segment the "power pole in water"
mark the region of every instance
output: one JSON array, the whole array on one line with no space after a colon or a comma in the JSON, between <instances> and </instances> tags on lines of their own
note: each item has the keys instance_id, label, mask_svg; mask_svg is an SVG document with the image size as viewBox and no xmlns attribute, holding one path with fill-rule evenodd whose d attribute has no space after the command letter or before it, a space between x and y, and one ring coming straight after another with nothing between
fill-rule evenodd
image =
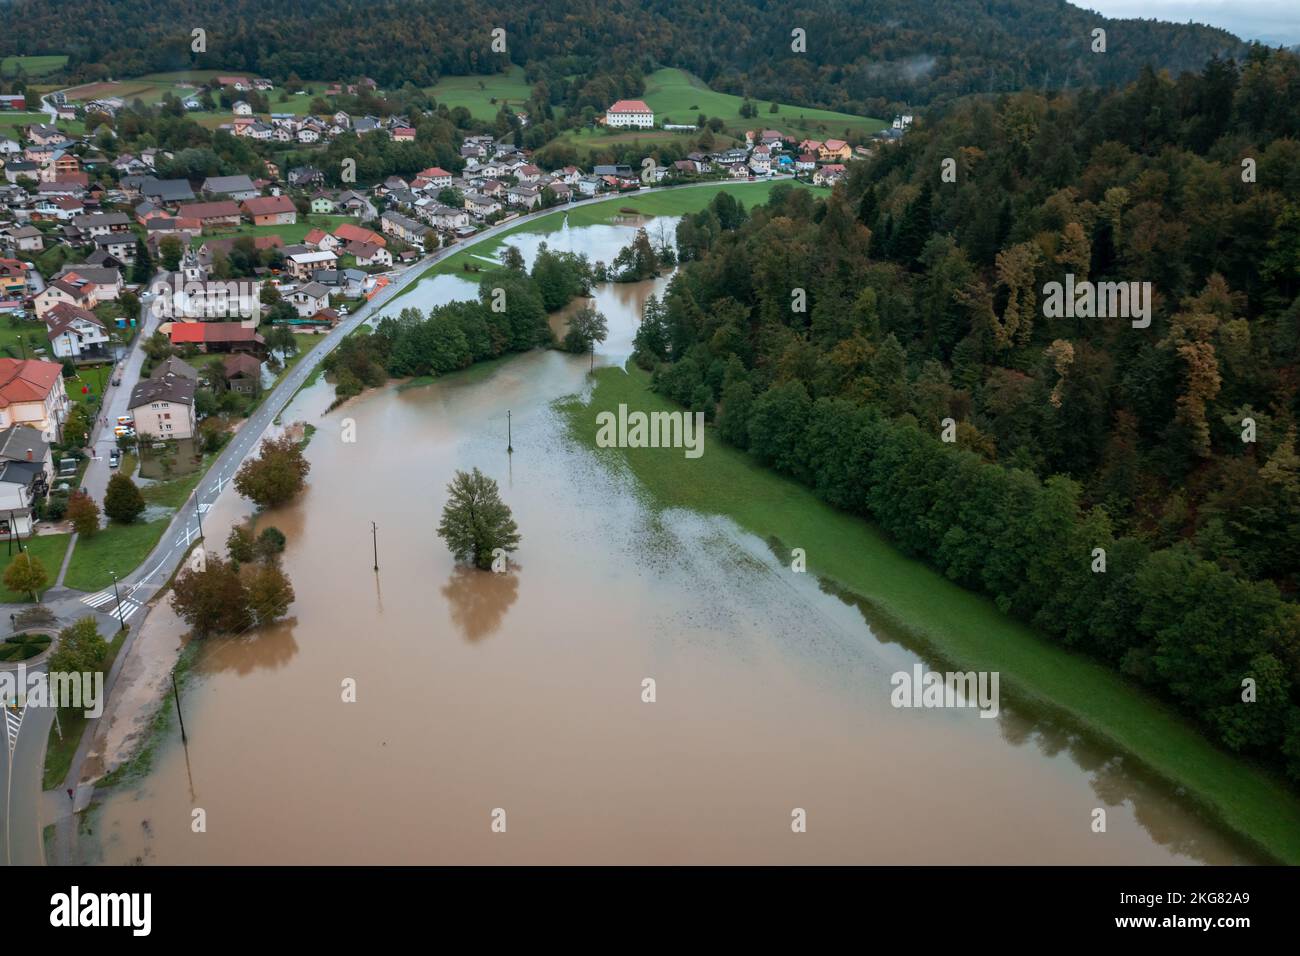
<instances>
[{"instance_id":1,"label":"power pole in water","mask_svg":"<svg viewBox=\"0 0 1300 956\"><path fill-rule=\"evenodd\" d=\"M507 413L508 425L508 446L507 450L509 455L513 453L512 440L511 412L509 409Z\"/></svg>"},{"instance_id":2,"label":"power pole in water","mask_svg":"<svg viewBox=\"0 0 1300 956\"><path fill-rule=\"evenodd\" d=\"M171 672L171 681L173 689L174 699L181 731L183 744L187 744L187 737L183 722L183 716L179 700L179 695L175 677L174 667Z\"/></svg>"},{"instance_id":3,"label":"power pole in water","mask_svg":"<svg viewBox=\"0 0 1300 956\"><path fill-rule=\"evenodd\" d=\"M372 541L374 553L374 567L373 569L376 573L379 569L377 557L377 527L376 523L372 521Z\"/></svg>"}]
</instances>

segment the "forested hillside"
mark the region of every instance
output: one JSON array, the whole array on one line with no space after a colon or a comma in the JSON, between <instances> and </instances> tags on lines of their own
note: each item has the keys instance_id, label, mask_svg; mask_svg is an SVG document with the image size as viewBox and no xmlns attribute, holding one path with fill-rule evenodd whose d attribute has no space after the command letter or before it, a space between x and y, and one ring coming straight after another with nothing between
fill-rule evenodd
<instances>
[{"instance_id":1,"label":"forested hillside","mask_svg":"<svg viewBox=\"0 0 1300 956\"><path fill-rule=\"evenodd\" d=\"M973 98L864 163L824 202L793 188L747 214L726 197L678 227L682 269L661 302L650 302L638 340L638 362L654 371L657 390L716 419L720 437L818 490L830 503L873 519L903 547L1069 646L1091 653L1181 705L1228 748L1287 763L1292 779L1300 781L1300 532L1300 60L1259 49L1242 64L1217 60L1174 81L1148 71L1122 92ZM1046 318L1044 287L1070 273L1080 281L1150 282L1155 296L1149 328L1117 318Z\"/></svg>"},{"instance_id":2,"label":"forested hillside","mask_svg":"<svg viewBox=\"0 0 1300 956\"><path fill-rule=\"evenodd\" d=\"M797 8L770 0L707 4L676 0L523 0L505 6L470 0L230 0L20 0L8 5L0 53L69 53L69 76L86 81L195 67L250 71L275 78L329 79L368 75L390 89L404 83L428 86L442 75L493 72L511 62L527 66L530 82L544 81L551 104L604 109L628 73L639 77L660 65L687 68L721 91L866 115L884 115L893 103L924 104L970 93L1126 83L1146 64L1177 71L1197 68L1212 55L1242 55L1241 42L1220 29L1149 21L1109 20L1058 0L808 0ZM1106 53L1092 53L1090 30L1107 29ZM491 30L504 28L507 52L491 53ZM191 52L191 30L206 31L206 53ZM806 53L791 50L795 29L806 31Z\"/></svg>"}]
</instances>

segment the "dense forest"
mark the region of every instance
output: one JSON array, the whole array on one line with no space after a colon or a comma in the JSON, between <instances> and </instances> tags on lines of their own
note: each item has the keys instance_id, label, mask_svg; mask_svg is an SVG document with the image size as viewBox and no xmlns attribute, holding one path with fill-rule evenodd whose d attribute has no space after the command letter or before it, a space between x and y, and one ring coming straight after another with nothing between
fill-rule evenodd
<instances>
[{"instance_id":1,"label":"dense forest","mask_svg":"<svg viewBox=\"0 0 1300 956\"><path fill-rule=\"evenodd\" d=\"M602 109L627 87L626 79L665 64L690 70L721 91L867 115L885 115L893 104L923 105L969 94L1036 88L1049 90L1128 83L1145 63L1176 72L1199 68L1211 55L1242 56L1241 41L1218 29L1153 21L1108 19L1058 0L869 0L808 0L797 9L769 0L706 4L674 0L521 0L504 8L474 0L198 0L16 0L9 6L0 54L70 54L69 78L93 80L191 68L242 69L282 81L291 75L321 81L366 74L389 89L407 82L428 87L441 76L493 72L513 63L523 66L551 104ZM1099 26L1107 31L1106 52L1093 53L1091 31ZM191 52L191 30L206 30L206 53ZM506 52L492 52L491 30L505 29ZM792 50L794 30L804 30L805 51Z\"/></svg>"},{"instance_id":2,"label":"dense forest","mask_svg":"<svg viewBox=\"0 0 1300 956\"><path fill-rule=\"evenodd\" d=\"M747 211L725 195L678 226L680 269L661 300L648 303L635 355L660 392L715 419L719 437L815 489L831 504L875 520L900 546L1065 644L1094 655L1183 707L1229 749L1284 763L1300 782L1300 470L1300 60L1257 48L1243 63L1217 59L1176 79L1146 71L1123 91L971 98L863 164L825 201L797 188L777 187L768 206ZM1048 286L1070 274L1082 281L1151 282L1152 319L1059 317L1046 305Z\"/></svg>"}]
</instances>

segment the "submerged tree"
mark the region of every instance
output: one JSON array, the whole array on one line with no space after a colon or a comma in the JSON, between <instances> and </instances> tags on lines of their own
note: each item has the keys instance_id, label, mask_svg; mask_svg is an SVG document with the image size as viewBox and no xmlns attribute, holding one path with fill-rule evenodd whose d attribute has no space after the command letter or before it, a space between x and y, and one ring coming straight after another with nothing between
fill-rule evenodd
<instances>
[{"instance_id":1,"label":"submerged tree","mask_svg":"<svg viewBox=\"0 0 1300 956\"><path fill-rule=\"evenodd\" d=\"M482 570L491 570L498 549L504 553L516 551L521 539L509 508L500 498L497 483L476 468L469 472L457 471L454 479L448 486L449 499L444 507L437 533L446 541L456 560L469 561Z\"/></svg>"},{"instance_id":2,"label":"submerged tree","mask_svg":"<svg viewBox=\"0 0 1300 956\"><path fill-rule=\"evenodd\" d=\"M597 342L604 342L608 334L608 324L605 315L588 305L583 307L571 318L564 342L567 351L578 354L588 351L591 355L591 368L594 368L594 347Z\"/></svg>"}]
</instances>

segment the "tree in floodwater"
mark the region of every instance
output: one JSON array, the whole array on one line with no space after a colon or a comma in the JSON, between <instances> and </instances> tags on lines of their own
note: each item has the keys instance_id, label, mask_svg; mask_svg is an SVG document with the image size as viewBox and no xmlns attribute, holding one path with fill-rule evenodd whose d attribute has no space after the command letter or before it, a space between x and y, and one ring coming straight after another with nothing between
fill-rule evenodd
<instances>
[{"instance_id":1,"label":"tree in floodwater","mask_svg":"<svg viewBox=\"0 0 1300 956\"><path fill-rule=\"evenodd\" d=\"M479 569L490 570L498 549L506 553L516 551L521 538L508 506L500 498L497 483L475 468L470 472L458 471L448 487L449 499L444 507L437 533L446 541L457 561L470 561Z\"/></svg>"},{"instance_id":2,"label":"tree in floodwater","mask_svg":"<svg viewBox=\"0 0 1300 956\"><path fill-rule=\"evenodd\" d=\"M594 347L597 342L604 342L608 334L608 324L605 315L588 305L582 307L570 320L564 342L565 350L577 354L588 351L591 355L591 368L594 369Z\"/></svg>"}]
</instances>

